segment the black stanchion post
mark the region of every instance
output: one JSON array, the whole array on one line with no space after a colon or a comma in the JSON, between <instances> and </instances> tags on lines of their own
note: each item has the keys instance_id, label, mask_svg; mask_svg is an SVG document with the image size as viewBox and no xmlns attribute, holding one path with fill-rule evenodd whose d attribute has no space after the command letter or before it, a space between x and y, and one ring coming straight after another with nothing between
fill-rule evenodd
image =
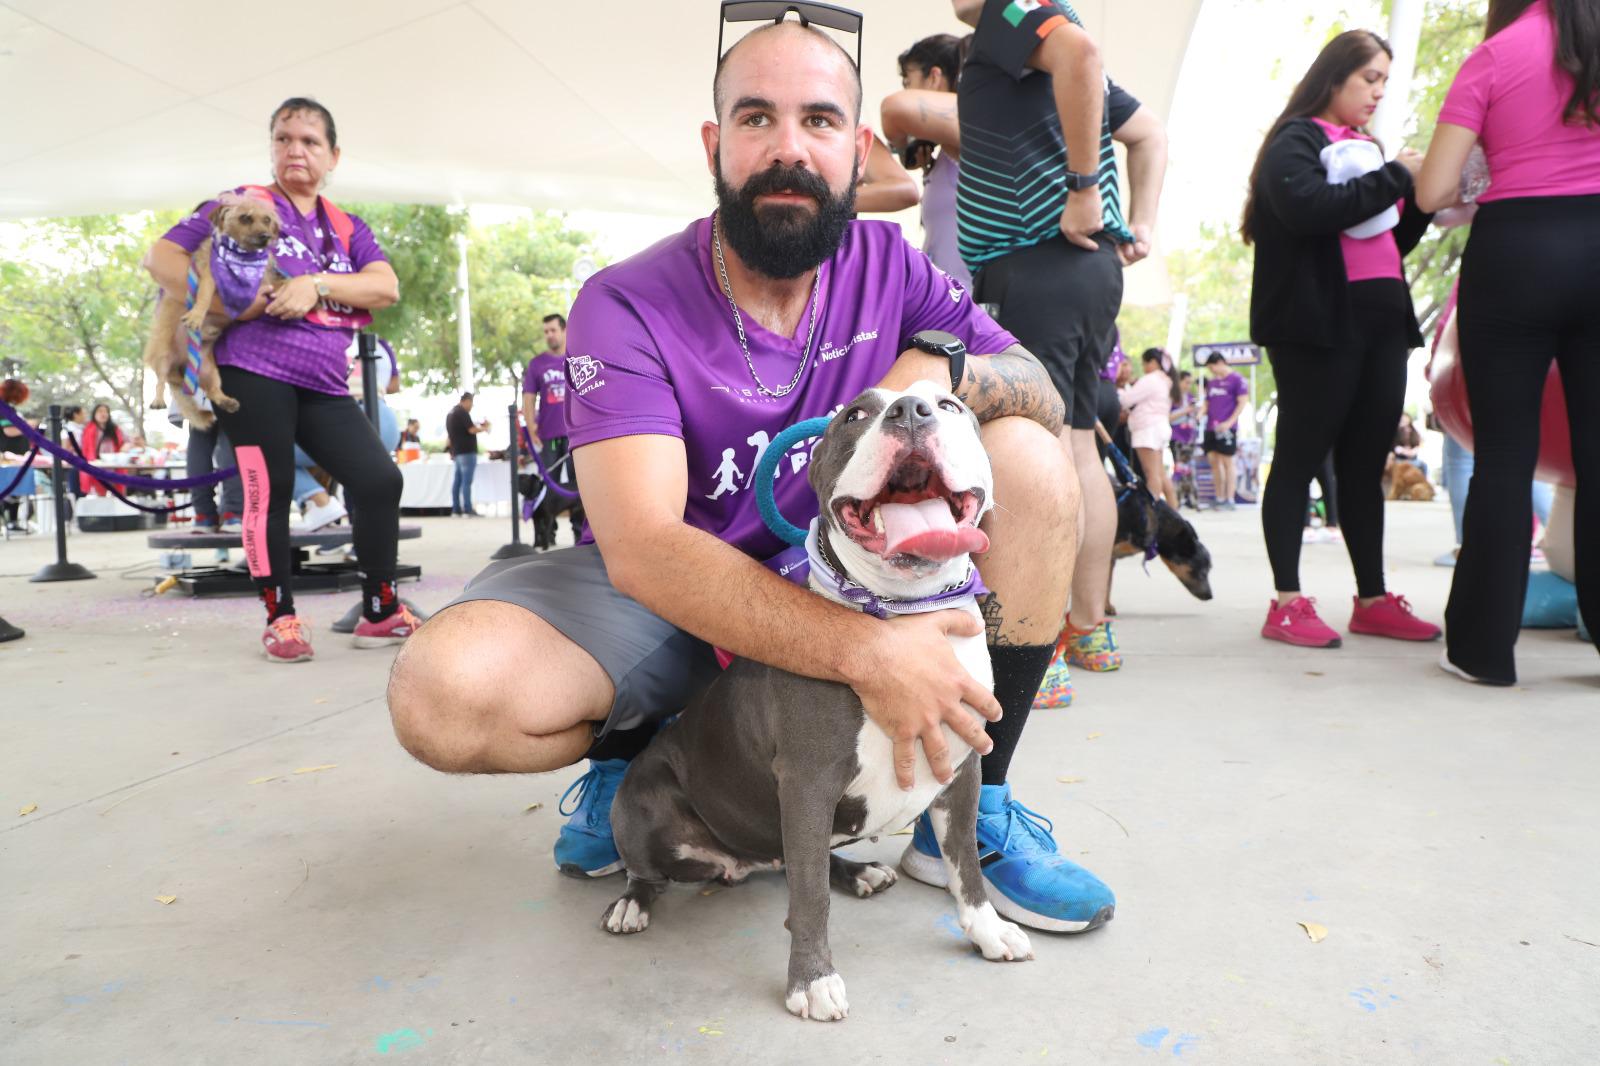
<instances>
[{"instance_id":1,"label":"black stanchion post","mask_svg":"<svg viewBox=\"0 0 1600 1066\"><path fill-rule=\"evenodd\" d=\"M371 334L362 331L358 336L358 353L361 363L362 375L363 402L370 422L381 437L381 428L379 407L380 397L375 370L379 356L377 350L376 338Z\"/></svg>"},{"instance_id":2,"label":"black stanchion post","mask_svg":"<svg viewBox=\"0 0 1600 1066\"><path fill-rule=\"evenodd\" d=\"M29 581L38 583L90 579L97 576L81 565L67 561L66 526L67 521L64 465L58 453L52 455L52 483L56 532L57 561L40 569ZM59 447L62 434L61 420L62 408L57 403L49 406L49 438Z\"/></svg>"},{"instance_id":3,"label":"black stanchion post","mask_svg":"<svg viewBox=\"0 0 1600 1066\"><path fill-rule=\"evenodd\" d=\"M510 427L510 443L506 454L510 473L510 488L512 539L492 554L490 559L499 560L520 557L532 554L537 550L520 541L520 507L518 499L518 472L520 448L520 429L518 419L519 410L517 404L513 403L508 406L508 420Z\"/></svg>"}]
</instances>

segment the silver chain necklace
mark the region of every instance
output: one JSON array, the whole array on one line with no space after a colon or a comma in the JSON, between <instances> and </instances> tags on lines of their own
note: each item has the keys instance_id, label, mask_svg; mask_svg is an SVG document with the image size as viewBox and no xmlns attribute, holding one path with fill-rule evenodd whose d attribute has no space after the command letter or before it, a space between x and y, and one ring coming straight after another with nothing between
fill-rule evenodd
<instances>
[{"instance_id":1,"label":"silver chain necklace","mask_svg":"<svg viewBox=\"0 0 1600 1066\"><path fill-rule=\"evenodd\" d=\"M728 300L736 328L741 349L750 375L759 392L765 396L780 398L792 392L809 364L819 302L821 264L818 265L813 287L807 337L801 359L793 378L788 385L777 390L770 389L761 381L754 366L742 321L742 317L733 296L724 258L717 217L714 213L712 220L714 249L724 294Z\"/></svg>"}]
</instances>

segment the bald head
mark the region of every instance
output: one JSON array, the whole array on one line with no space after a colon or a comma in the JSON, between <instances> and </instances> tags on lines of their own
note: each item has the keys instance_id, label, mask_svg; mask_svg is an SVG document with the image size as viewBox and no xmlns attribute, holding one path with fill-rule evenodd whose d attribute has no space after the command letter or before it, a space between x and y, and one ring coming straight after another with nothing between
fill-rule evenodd
<instances>
[{"instance_id":1,"label":"bald head","mask_svg":"<svg viewBox=\"0 0 1600 1066\"><path fill-rule=\"evenodd\" d=\"M852 57L830 36L815 28L801 25L798 21L786 21L767 25L748 34L733 45L719 59L714 76L713 99L717 121L722 121L729 102L727 83L735 77L746 84L761 71L772 69L768 61L774 54L791 56L802 50L815 53L807 59L819 61L823 68L816 73L830 74L837 80L848 102L852 121L859 121L862 101L862 89L859 72Z\"/></svg>"}]
</instances>

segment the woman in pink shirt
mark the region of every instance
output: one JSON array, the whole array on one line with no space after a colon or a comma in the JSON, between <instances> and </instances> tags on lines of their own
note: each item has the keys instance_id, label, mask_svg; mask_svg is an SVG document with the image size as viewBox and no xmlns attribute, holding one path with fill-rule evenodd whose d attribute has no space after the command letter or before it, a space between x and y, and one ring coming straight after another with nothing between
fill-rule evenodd
<instances>
[{"instance_id":1,"label":"woman in pink shirt","mask_svg":"<svg viewBox=\"0 0 1600 1066\"><path fill-rule=\"evenodd\" d=\"M1460 176L1474 143L1483 146L1490 177L1462 257L1458 321L1461 370L1467 386L1475 440L1475 468L1446 618L1449 639L1440 666L1469 680L1506 686L1516 683L1514 654L1528 578L1531 514L1529 491L1539 447L1541 398L1552 357L1559 366L1566 395L1576 481L1576 575L1580 612L1592 622L1600 617L1600 418L1600 312L1600 41L1600 6L1592 0L1490 0L1484 42L1465 61L1446 98L1415 194L1424 209L1435 210L1459 202Z\"/></svg>"},{"instance_id":2,"label":"woman in pink shirt","mask_svg":"<svg viewBox=\"0 0 1600 1066\"><path fill-rule=\"evenodd\" d=\"M1349 631L1404 640L1432 640L1440 628L1416 617L1405 599L1387 590L1383 567L1384 501L1381 478L1404 400L1408 351L1423 344L1401 263L1432 220L1416 208L1412 181L1422 157L1406 148L1387 164L1365 129L1386 89L1391 53L1387 42L1369 31L1353 30L1334 37L1313 62L1265 139L1252 178L1240 233L1255 249L1251 304L1251 340L1265 348L1277 381L1279 414L1275 453L1262 501L1262 527L1276 592L1261 630L1264 638L1306 647L1339 647L1342 636L1319 617L1311 598L1302 594L1299 567L1310 482L1332 450L1342 528L1356 582Z\"/></svg>"},{"instance_id":3,"label":"woman in pink shirt","mask_svg":"<svg viewBox=\"0 0 1600 1066\"><path fill-rule=\"evenodd\" d=\"M1119 390L1120 405L1129 411L1128 425L1132 445L1140 464L1147 485L1152 494L1164 499L1175 511L1178 506L1177 494L1164 466L1164 452L1172 437L1171 412L1183 399L1173 379L1170 359L1161 348L1149 348L1142 355L1143 374L1136 382Z\"/></svg>"}]
</instances>

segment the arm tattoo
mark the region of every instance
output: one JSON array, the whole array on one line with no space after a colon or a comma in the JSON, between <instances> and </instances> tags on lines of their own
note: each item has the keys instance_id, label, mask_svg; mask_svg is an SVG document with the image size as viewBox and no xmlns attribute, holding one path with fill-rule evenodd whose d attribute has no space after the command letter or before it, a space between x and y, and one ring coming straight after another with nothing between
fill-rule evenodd
<instances>
[{"instance_id":1,"label":"arm tattoo","mask_svg":"<svg viewBox=\"0 0 1600 1066\"><path fill-rule=\"evenodd\" d=\"M1064 403L1049 375L1037 358L1020 345L1013 346L995 355L969 357L966 363L965 379L957 396L969 406L980 422L1006 416L1019 416L1033 419L1054 435L1063 428L1065 417Z\"/></svg>"}]
</instances>

